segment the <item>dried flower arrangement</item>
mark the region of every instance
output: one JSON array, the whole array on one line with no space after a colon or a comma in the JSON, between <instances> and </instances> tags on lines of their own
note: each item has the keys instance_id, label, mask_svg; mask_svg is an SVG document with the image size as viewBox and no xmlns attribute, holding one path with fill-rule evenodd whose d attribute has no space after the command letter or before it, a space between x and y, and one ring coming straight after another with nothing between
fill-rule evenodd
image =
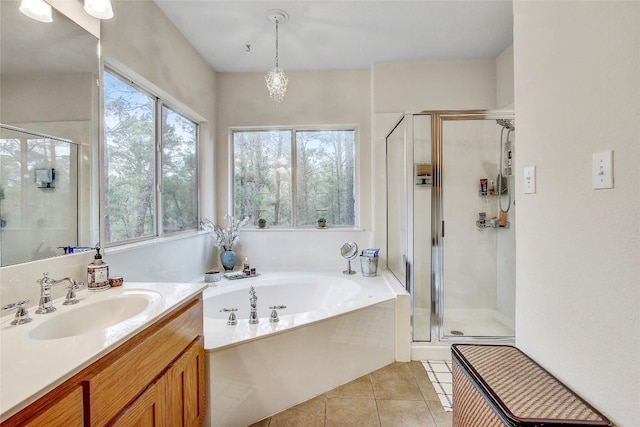
<instances>
[{"instance_id":1,"label":"dried flower arrangement","mask_svg":"<svg viewBox=\"0 0 640 427\"><path fill-rule=\"evenodd\" d=\"M235 242L239 241L239 229L245 226L249 221L249 217L247 216L242 220L237 220L232 216L227 214L224 218L226 223L226 227L219 226L209 219L204 219L201 223L201 228L211 234L215 246L221 248L226 251L231 251Z\"/></svg>"}]
</instances>

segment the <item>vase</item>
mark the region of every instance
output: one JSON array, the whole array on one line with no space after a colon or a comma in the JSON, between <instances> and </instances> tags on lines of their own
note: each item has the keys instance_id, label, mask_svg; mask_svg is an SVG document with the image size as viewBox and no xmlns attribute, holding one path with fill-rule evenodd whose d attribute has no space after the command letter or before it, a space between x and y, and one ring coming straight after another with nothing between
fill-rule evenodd
<instances>
[{"instance_id":1,"label":"vase","mask_svg":"<svg viewBox=\"0 0 640 427\"><path fill-rule=\"evenodd\" d=\"M220 253L220 259L221 263L224 268L225 271L230 271L234 269L237 257L236 253L234 251L230 250L225 250Z\"/></svg>"}]
</instances>

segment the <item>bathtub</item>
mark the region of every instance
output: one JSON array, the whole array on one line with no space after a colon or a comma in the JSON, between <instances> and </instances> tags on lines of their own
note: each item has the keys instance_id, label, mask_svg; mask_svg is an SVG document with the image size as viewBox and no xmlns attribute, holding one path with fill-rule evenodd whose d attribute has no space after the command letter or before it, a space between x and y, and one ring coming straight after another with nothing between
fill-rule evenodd
<instances>
[{"instance_id":1,"label":"bathtub","mask_svg":"<svg viewBox=\"0 0 640 427\"><path fill-rule=\"evenodd\" d=\"M403 293L384 275L376 277L346 276L341 274L264 272L259 277L237 280L223 280L204 292L203 314L207 372L207 420L205 425L219 427L235 427L249 425L380 368L396 360L396 302L398 293ZM248 323L250 309L249 288L252 284L255 289L260 322L254 326ZM228 313L219 311L224 308L236 308L237 325L227 326ZM278 310L279 322L269 323L271 310L267 307L286 304L286 308Z\"/></svg>"}]
</instances>

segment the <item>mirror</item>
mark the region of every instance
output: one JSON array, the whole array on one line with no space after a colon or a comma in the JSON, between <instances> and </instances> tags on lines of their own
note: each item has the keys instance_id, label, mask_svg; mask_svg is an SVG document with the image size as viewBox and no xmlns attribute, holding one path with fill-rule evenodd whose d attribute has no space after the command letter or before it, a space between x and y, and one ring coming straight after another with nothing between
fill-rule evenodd
<instances>
[{"instance_id":1,"label":"mirror","mask_svg":"<svg viewBox=\"0 0 640 427\"><path fill-rule=\"evenodd\" d=\"M347 270L343 271L343 274L351 275L356 273L351 268L351 260L357 256L358 248L357 244L353 241L349 241L342 245L341 250L341 254L348 262L348 266Z\"/></svg>"},{"instance_id":2,"label":"mirror","mask_svg":"<svg viewBox=\"0 0 640 427\"><path fill-rule=\"evenodd\" d=\"M74 22L54 9L52 23L44 23L28 18L19 11L20 1L4 0L0 2L0 121L3 125L0 131L0 244L0 267L64 254L79 247L92 247L99 239L97 182L92 182L92 170L96 170L99 133L99 72L98 39Z\"/></svg>"}]
</instances>

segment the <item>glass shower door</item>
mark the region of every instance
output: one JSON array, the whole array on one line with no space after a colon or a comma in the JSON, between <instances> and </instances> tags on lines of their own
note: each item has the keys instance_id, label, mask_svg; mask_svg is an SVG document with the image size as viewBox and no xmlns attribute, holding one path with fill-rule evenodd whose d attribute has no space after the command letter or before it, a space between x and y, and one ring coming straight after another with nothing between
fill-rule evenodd
<instances>
[{"instance_id":1,"label":"glass shower door","mask_svg":"<svg viewBox=\"0 0 640 427\"><path fill-rule=\"evenodd\" d=\"M431 153L432 149L431 114L406 114L387 137L386 145L387 175L387 267L405 287L410 292L414 341L431 341L431 204Z\"/></svg>"},{"instance_id":2,"label":"glass shower door","mask_svg":"<svg viewBox=\"0 0 640 427\"><path fill-rule=\"evenodd\" d=\"M406 132L407 120L404 116L387 137L386 144L387 205L387 267L405 288L409 290L407 279L407 196L406 173Z\"/></svg>"},{"instance_id":3,"label":"glass shower door","mask_svg":"<svg viewBox=\"0 0 640 427\"><path fill-rule=\"evenodd\" d=\"M443 117L441 123L442 154L441 167L441 212L443 223L440 304L440 338L464 337L512 337L514 333L513 308L515 304L515 266L500 265L498 261L509 257L508 251L513 251L514 245L504 242L515 241L513 231L507 224L503 227L496 224L500 215L499 198L495 190L501 152L501 128L494 119L477 118Z\"/></svg>"},{"instance_id":4,"label":"glass shower door","mask_svg":"<svg viewBox=\"0 0 640 427\"><path fill-rule=\"evenodd\" d=\"M432 237L431 228L432 172L432 114L417 114L412 116L413 172L411 184L413 214L411 219L413 224L412 241L412 271L411 278L413 290L412 294L413 312L413 341L431 341L431 312L432 308L431 263Z\"/></svg>"}]
</instances>

